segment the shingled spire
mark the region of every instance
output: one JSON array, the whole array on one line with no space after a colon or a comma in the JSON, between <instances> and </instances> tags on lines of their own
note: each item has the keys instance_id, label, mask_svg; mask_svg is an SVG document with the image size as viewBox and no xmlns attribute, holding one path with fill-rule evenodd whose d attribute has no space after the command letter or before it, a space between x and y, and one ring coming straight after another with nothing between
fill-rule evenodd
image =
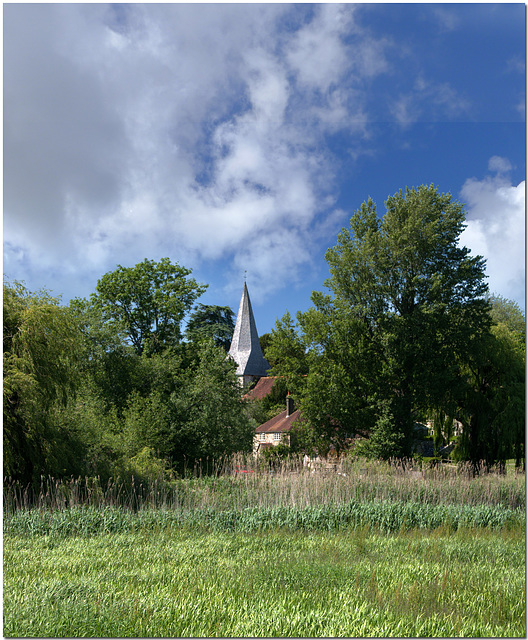
<instances>
[{"instance_id":1,"label":"shingled spire","mask_svg":"<svg viewBox=\"0 0 528 640\"><path fill-rule=\"evenodd\" d=\"M237 375L242 377L244 383L266 376L270 366L263 355L259 340L246 283L244 281L244 286L229 354L234 359L238 366L236 371Z\"/></svg>"}]
</instances>

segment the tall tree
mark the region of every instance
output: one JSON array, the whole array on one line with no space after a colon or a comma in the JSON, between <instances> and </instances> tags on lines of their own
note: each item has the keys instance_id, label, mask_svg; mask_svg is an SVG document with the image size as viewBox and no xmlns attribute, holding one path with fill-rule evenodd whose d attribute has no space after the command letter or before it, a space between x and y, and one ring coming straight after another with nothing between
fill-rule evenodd
<instances>
[{"instance_id":1,"label":"tall tree","mask_svg":"<svg viewBox=\"0 0 528 640\"><path fill-rule=\"evenodd\" d=\"M290 313L286 312L282 319L277 319L269 339L265 352L266 357L270 363L273 362L272 369L272 375L282 377L286 382L287 389L294 395L301 395L301 388L304 383L303 377L308 373L308 362L302 336L295 325Z\"/></svg>"},{"instance_id":2,"label":"tall tree","mask_svg":"<svg viewBox=\"0 0 528 640\"><path fill-rule=\"evenodd\" d=\"M376 454L382 457L409 455L411 451L413 422L432 407L443 406L459 388L458 362L465 359L488 329L490 321L484 272L484 260L458 244L465 217L463 206L431 185L401 191L387 199L385 217L379 218L372 199L365 202L338 236L338 244L327 251L326 258L330 268L330 278L325 283L334 297L315 292L313 296L314 308L298 316L300 326L310 342L312 357L329 363L317 371L324 371L326 389L335 390L333 406L322 407L316 394L321 394L320 384L308 381L308 394L303 402L311 414L323 424L324 429L350 437L352 432L369 431ZM310 376L317 370L311 367Z\"/></svg>"},{"instance_id":3,"label":"tall tree","mask_svg":"<svg viewBox=\"0 0 528 640\"><path fill-rule=\"evenodd\" d=\"M196 364L186 372L185 381L178 399L173 404L181 420L173 422L173 460L181 465L183 456L189 461L208 458L215 459L241 451L248 453L252 450L254 427L247 417L242 396L243 390L236 375L236 364L230 359L226 359L225 353L210 340L201 343Z\"/></svg>"},{"instance_id":4,"label":"tall tree","mask_svg":"<svg viewBox=\"0 0 528 640\"><path fill-rule=\"evenodd\" d=\"M183 471L184 463L191 464L200 459L217 458L239 451L251 451L253 433L254 429L247 418L242 397L242 389L235 374L235 366L232 361L226 358L224 350L217 346L210 340L199 341L197 349L192 350L193 358L184 368L180 367L171 352L161 355L155 355L147 359L148 371L152 381L151 389L147 394L132 393L123 415L123 450L128 457L137 455L146 446L160 457L170 459L178 471Z\"/></svg>"},{"instance_id":5,"label":"tall tree","mask_svg":"<svg viewBox=\"0 0 528 640\"><path fill-rule=\"evenodd\" d=\"M222 347L227 354L229 350L235 326L233 310L228 306L209 305L199 304L192 313L189 319L186 330L186 336L188 340L195 341L212 338L216 346Z\"/></svg>"},{"instance_id":6,"label":"tall tree","mask_svg":"<svg viewBox=\"0 0 528 640\"><path fill-rule=\"evenodd\" d=\"M133 267L126 268L119 265L117 269L104 275L98 282L92 301L102 312L104 320L115 325L124 332L138 354L145 352L149 354L162 352L166 348L179 343L182 337L181 326L184 317L191 309L197 298L206 290L206 286L198 284L194 279L189 277L192 271L170 261L168 257L157 262L146 259Z\"/></svg>"}]
</instances>

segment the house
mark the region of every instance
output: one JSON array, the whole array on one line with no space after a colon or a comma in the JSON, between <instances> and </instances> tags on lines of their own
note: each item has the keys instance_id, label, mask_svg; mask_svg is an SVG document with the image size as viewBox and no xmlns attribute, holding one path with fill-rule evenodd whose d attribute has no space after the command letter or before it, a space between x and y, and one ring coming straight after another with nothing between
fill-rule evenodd
<instances>
[{"instance_id":1,"label":"house","mask_svg":"<svg viewBox=\"0 0 528 640\"><path fill-rule=\"evenodd\" d=\"M299 410L294 410L294 406L293 399L288 395L286 399L286 410L277 415L255 429L253 452L256 455L264 449L268 447L275 446L282 442L284 444L289 445L290 440L289 433L295 423L300 418L300 414Z\"/></svg>"},{"instance_id":2,"label":"house","mask_svg":"<svg viewBox=\"0 0 528 640\"><path fill-rule=\"evenodd\" d=\"M243 291L228 357L230 357L236 362L237 366L236 374L239 376L241 384L245 385L255 380L267 376L267 371L271 368L268 362L264 357L261 347L247 287L245 282Z\"/></svg>"}]
</instances>

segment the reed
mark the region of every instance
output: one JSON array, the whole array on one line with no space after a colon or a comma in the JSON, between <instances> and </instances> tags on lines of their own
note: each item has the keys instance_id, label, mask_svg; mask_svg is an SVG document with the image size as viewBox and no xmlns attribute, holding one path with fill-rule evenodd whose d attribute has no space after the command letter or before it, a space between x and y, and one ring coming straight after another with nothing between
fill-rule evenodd
<instances>
[{"instance_id":1,"label":"reed","mask_svg":"<svg viewBox=\"0 0 528 640\"><path fill-rule=\"evenodd\" d=\"M388 463L345 460L329 468L306 469L300 457L269 469L251 456L240 456L196 466L186 478L172 479L161 476L139 480L133 477L128 479L110 478L106 483L97 477L57 479L43 476L38 491L7 479L4 483L4 512L8 514L35 508L60 511L81 506L99 508L122 508L134 511L158 509L174 509L183 512L201 510L238 510L254 507L264 508L285 507L303 508L377 501L394 501L433 505L499 506L511 509L524 508L526 500L525 475L512 472L505 474L496 470L473 477L470 468L463 465L445 465L417 470L399 461Z\"/></svg>"},{"instance_id":2,"label":"reed","mask_svg":"<svg viewBox=\"0 0 528 640\"><path fill-rule=\"evenodd\" d=\"M4 634L19 637L380 637L472 636L515 637L525 635L525 477L494 472L475 477L463 466L415 469L401 463L347 461L330 468L307 469L296 459L269 470L251 458L236 457L206 468L194 467L185 478L115 479L104 483L98 478L43 479L37 491L10 481L4 482Z\"/></svg>"}]
</instances>

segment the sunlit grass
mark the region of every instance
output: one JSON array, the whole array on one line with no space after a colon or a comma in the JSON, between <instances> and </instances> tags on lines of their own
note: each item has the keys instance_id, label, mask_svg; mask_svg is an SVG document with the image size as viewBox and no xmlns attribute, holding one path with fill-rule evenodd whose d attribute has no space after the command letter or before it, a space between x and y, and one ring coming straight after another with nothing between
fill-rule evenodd
<instances>
[{"instance_id":1,"label":"sunlit grass","mask_svg":"<svg viewBox=\"0 0 528 640\"><path fill-rule=\"evenodd\" d=\"M4 487L4 635L47 637L410 637L517 637L525 635L525 475L493 473L473 477L468 469L446 465L420 471L398 464L351 462L313 473L294 462L269 471L251 458L227 462L211 475L176 479L156 478L144 483L113 480L104 485L97 479L43 480L39 494L8 481ZM254 473L234 474L235 463Z\"/></svg>"},{"instance_id":2,"label":"sunlit grass","mask_svg":"<svg viewBox=\"0 0 528 640\"><path fill-rule=\"evenodd\" d=\"M74 637L175 637L294 637L437 636L508 637L525 635L525 575L524 536L520 528L498 532L461 528L456 533L442 529L382 535L365 527L337 533L272 531L257 533L202 532L170 528L88 536L4 536L4 636Z\"/></svg>"}]
</instances>

